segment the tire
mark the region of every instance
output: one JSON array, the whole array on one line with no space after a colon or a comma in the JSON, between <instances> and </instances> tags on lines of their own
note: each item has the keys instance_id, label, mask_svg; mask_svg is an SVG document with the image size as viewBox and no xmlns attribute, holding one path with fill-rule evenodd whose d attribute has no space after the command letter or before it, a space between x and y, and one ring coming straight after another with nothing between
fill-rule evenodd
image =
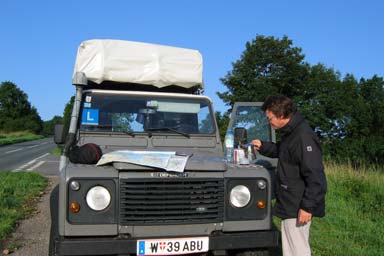
<instances>
[{"instance_id":1,"label":"tire","mask_svg":"<svg viewBox=\"0 0 384 256\"><path fill-rule=\"evenodd\" d=\"M50 205L51 221L51 225L49 241L49 256L58 256L59 254L57 253L55 241L59 239L58 226L58 209L59 189L59 185L57 185L52 191L50 197Z\"/></svg>"}]
</instances>

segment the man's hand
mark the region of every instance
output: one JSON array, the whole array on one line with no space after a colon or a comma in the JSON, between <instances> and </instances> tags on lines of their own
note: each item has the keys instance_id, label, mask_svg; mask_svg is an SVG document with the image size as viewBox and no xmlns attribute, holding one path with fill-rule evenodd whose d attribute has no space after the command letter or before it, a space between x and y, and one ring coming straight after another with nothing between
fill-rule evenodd
<instances>
[{"instance_id":1,"label":"man's hand","mask_svg":"<svg viewBox=\"0 0 384 256\"><path fill-rule=\"evenodd\" d=\"M299 209L298 218L298 223L301 225L303 225L311 221L312 218L312 214L302 209Z\"/></svg>"},{"instance_id":2,"label":"man's hand","mask_svg":"<svg viewBox=\"0 0 384 256\"><path fill-rule=\"evenodd\" d=\"M258 139L254 139L256 140L252 140L252 142L251 142L256 150L259 150L261 148L262 144L262 142Z\"/></svg>"}]
</instances>

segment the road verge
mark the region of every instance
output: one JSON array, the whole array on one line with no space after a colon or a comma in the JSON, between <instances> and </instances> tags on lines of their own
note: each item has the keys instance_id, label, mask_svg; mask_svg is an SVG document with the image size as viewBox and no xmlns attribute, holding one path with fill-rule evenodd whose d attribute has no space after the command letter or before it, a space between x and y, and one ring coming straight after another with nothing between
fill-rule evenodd
<instances>
[{"instance_id":1,"label":"road verge","mask_svg":"<svg viewBox=\"0 0 384 256\"><path fill-rule=\"evenodd\" d=\"M39 174L31 172L29 173L25 172L15 173L3 171L0 174L0 240L4 240L13 228L17 220L24 218L30 213L31 207L29 207L30 203L40 196L41 191L44 190L47 185L47 179Z\"/></svg>"}]
</instances>

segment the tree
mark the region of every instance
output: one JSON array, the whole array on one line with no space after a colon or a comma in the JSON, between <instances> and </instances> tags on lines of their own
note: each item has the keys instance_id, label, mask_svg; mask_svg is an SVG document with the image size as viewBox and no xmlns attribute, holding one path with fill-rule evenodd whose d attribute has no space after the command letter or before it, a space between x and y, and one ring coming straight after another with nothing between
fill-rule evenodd
<instances>
[{"instance_id":1,"label":"tree","mask_svg":"<svg viewBox=\"0 0 384 256\"><path fill-rule=\"evenodd\" d=\"M0 130L7 132L16 131L23 131L27 130L36 133L40 133L42 130L43 123L35 107L32 107L28 100L28 96L14 84L11 82L7 81L1 83L0 88Z\"/></svg>"},{"instance_id":2,"label":"tree","mask_svg":"<svg viewBox=\"0 0 384 256\"><path fill-rule=\"evenodd\" d=\"M372 79L361 79L357 87L357 94L353 99L353 104L350 110L350 119L346 126L346 136L345 140L341 141L341 148L344 148L346 154L355 161L359 162L363 160L375 163L384 163L384 139L383 135L384 127L384 79L375 75Z\"/></svg>"},{"instance_id":3,"label":"tree","mask_svg":"<svg viewBox=\"0 0 384 256\"><path fill-rule=\"evenodd\" d=\"M280 40L272 37L257 36L251 43L247 41L245 50L240 59L233 64L233 70L220 80L228 87L229 91L217 94L231 107L235 101L264 101L267 96L275 94L283 94L293 99L320 137L327 140L344 136L345 117L347 97L350 93L345 94L345 89L340 80L340 73L336 72L332 68L327 68L321 64L311 66L303 60L305 55L301 53L301 48L292 46L292 41L285 36Z\"/></svg>"},{"instance_id":4,"label":"tree","mask_svg":"<svg viewBox=\"0 0 384 256\"><path fill-rule=\"evenodd\" d=\"M340 79L340 73L335 71L331 68L327 68L322 64L318 64L308 68L308 74L304 80L304 85L301 91L297 91L297 94L292 97L296 103L299 109L303 114L317 133L319 137L326 141L337 139L345 137L345 124L349 115L352 97L351 95L356 94L355 83L343 84Z\"/></svg>"},{"instance_id":5,"label":"tree","mask_svg":"<svg viewBox=\"0 0 384 256\"><path fill-rule=\"evenodd\" d=\"M70 124L72 112L75 98L75 96L72 96L69 101L65 106L63 114L63 117L64 131L68 131Z\"/></svg>"},{"instance_id":6,"label":"tree","mask_svg":"<svg viewBox=\"0 0 384 256\"><path fill-rule=\"evenodd\" d=\"M292 41L285 36L280 40L273 37L267 37L259 35L251 42L247 42L245 51L241 55L240 59L232 64L233 70L227 73L225 77L221 79L222 83L228 88L228 91L223 93L217 93L220 98L228 105L233 106L234 102L239 101L264 101L267 96L280 93L290 97L297 95L301 91L304 86L304 82L308 72L308 66L303 62L304 56L301 52L301 48L296 47L292 47Z\"/></svg>"},{"instance_id":7,"label":"tree","mask_svg":"<svg viewBox=\"0 0 384 256\"><path fill-rule=\"evenodd\" d=\"M227 129L229 122L229 112L227 112L222 115L221 114L219 111L216 111L215 114L216 121L218 125L219 129L219 131L222 142L224 141L224 138L227 131Z\"/></svg>"}]
</instances>

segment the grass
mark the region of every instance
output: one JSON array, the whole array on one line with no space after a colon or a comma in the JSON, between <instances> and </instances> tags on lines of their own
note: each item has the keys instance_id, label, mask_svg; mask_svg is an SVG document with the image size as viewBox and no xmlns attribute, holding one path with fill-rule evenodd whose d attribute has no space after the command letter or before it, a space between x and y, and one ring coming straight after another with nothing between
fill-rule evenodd
<instances>
[{"instance_id":1,"label":"grass","mask_svg":"<svg viewBox=\"0 0 384 256\"><path fill-rule=\"evenodd\" d=\"M0 171L0 241L5 240L13 230L18 220L24 218L33 211L30 204L33 200L40 196L42 191L47 187L47 179L39 174L32 172L16 172L16 173L4 171Z\"/></svg>"},{"instance_id":2,"label":"grass","mask_svg":"<svg viewBox=\"0 0 384 256\"><path fill-rule=\"evenodd\" d=\"M41 135L37 135L27 131L22 131L18 132L4 133L0 132L0 146L3 145L5 145L17 143L21 142L30 141L43 138L44 136Z\"/></svg>"},{"instance_id":3,"label":"grass","mask_svg":"<svg viewBox=\"0 0 384 256\"><path fill-rule=\"evenodd\" d=\"M326 197L326 216L323 218L314 218L311 227L310 242L313 255L320 256L345 255L352 256L357 255L383 255L384 241L384 171L382 167L362 167L357 171L350 165L346 165L326 163L326 172L328 184L328 191ZM275 224L280 227L279 220L274 219Z\"/></svg>"},{"instance_id":4,"label":"grass","mask_svg":"<svg viewBox=\"0 0 384 256\"><path fill-rule=\"evenodd\" d=\"M60 156L62 152L63 148L63 147L62 145L58 145L57 147L53 149L51 153L55 155Z\"/></svg>"}]
</instances>

